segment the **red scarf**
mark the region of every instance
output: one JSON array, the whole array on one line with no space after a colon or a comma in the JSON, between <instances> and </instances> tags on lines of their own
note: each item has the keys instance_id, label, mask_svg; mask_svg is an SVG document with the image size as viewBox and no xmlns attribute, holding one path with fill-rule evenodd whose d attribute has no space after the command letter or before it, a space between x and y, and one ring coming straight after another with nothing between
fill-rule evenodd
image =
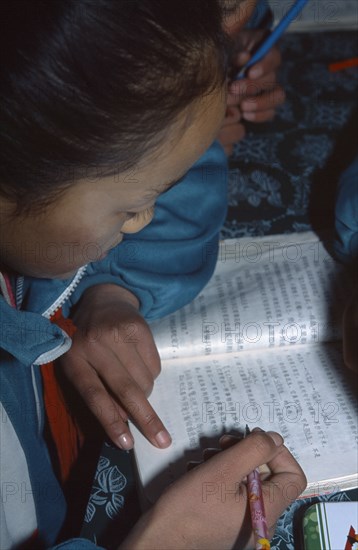
<instances>
[{"instance_id":1,"label":"red scarf","mask_svg":"<svg viewBox=\"0 0 358 550\"><path fill-rule=\"evenodd\" d=\"M45 410L51 435L56 448L60 470L60 477L63 484L65 483L84 443L84 437L75 418L71 413L69 409L61 387L56 377L54 363L50 362L41 366L41 372L43 381L44 399ZM51 318L51 322L55 323L71 337L76 332L76 328L71 319L64 318L60 308Z\"/></svg>"}]
</instances>

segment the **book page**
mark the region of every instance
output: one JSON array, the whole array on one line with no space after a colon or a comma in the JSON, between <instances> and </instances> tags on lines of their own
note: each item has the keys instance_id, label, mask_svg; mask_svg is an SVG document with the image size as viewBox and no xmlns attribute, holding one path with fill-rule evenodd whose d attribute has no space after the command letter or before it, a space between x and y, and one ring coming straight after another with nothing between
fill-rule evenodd
<instances>
[{"instance_id":1,"label":"book page","mask_svg":"<svg viewBox=\"0 0 358 550\"><path fill-rule=\"evenodd\" d=\"M340 338L339 326L345 304L351 291L352 285L344 268L331 257L313 232L308 233L223 241L221 245L216 269L210 282L192 303L173 314L150 324L153 334L162 358L198 356L263 348L269 348L336 340ZM210 250L204 250L203 254L211 254Z\"/></svg>"},{"instance_id":2,"label":"book page","mask_svg":"<svg viewBox=\"0 0 358 550\"><path fill-rule=\"evenodd\" d=\"M148 498L153 501L169 483L185 472L187 461L202 459L201 451L206 447L217 446L219 436L224 432L243 430L246 424L251 428L259 425L262 429L278 431L285 438L285 443L305 471L313 493L330 492L339 489L339 483L326 481L357 473L357 429L355 400L339 348L332 343L321 346L297 347L265 352L234 354L220 357L196 359L189 364L181 363L180 369L176 368L176 360L165 363L163 370L156 382L150 401L171 434L174 441L169 449L162 450L156 449L134 428L135 450L139 473Z\"/></svg>"}]
</instances>

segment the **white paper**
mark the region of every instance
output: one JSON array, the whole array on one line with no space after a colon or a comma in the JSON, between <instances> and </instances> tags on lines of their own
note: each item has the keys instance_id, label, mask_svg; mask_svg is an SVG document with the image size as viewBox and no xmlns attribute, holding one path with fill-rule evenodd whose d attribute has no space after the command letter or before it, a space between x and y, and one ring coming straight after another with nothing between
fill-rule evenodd
<instances>
[{"instance_id":1,"label":"white paper","mask_svg":"<svg viewBox=\"0 0 358 550\"><path fill-rule=\"evenodd\" d=\"M287 446L303 468L311 485L312 493L339 491L339 484L333 481L327 485L326 480L347 476L357 471L357 413L355 409L355 398L350 389L340 350L334 345L320 346L298 347L273 351L227 355L222 357L197 359L176 369L176 360L165 363L162 374L157 380L150 401L173 437L172 446L165 450L157 450L134 429L135 444L140 476L147 495L152 500L157 498L165 486L186 471L187 461L201 460L202 448L216 446L220 435L228 431L242 431L247 423L252 428L259 425L262 429L278 431L284 438Z\"/></svg>"},{"instance_id":2,"label":"white paper","mask_svg":"<svg viewBox=\"0 0 358 550\"><path fill-rule=\"evenodd\" d=\"M211 281L193 302L177 312L151 324L151 328L160 353L163 359L206 355L285 346L340 340L339 326L344 306L349 295L351 286L347 275L342 267L328 254L323 245L312 232L308 233L257 239L228 240L221 245L217 266Z\"/></svg>"}]
</instances>

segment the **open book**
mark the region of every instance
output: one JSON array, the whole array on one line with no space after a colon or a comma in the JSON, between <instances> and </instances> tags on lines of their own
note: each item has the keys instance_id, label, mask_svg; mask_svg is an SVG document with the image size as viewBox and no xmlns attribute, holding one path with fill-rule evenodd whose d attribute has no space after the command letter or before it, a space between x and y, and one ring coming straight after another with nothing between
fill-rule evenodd
<instances>
[{"instance_id":1,"label":"open book","mask_svg":"<svg viewBox=\"0 0 358 550\"><path fill-rule=\"evenodd\" d=\"M216 270L209 284L192 303L175 313L150 325L162 358L162 371L156 382L150 401L171 434L174 442L167 450L156 449L132 426L139 477L148 501L155 501L165 486L185 472L188 461L202 460L202 448L216 446L221 434L232 431L240 432L246 426L278 431L283 435L286 444L306 473L309 483L306 494L317 494L357 486L357 428L355 404L354 380L343 363L339 329L345 304L352 292L354 283L343 267L333 260L315 234L309 233L224 241L221 245ZM207 248L202 252L204 256L213 252Z\"/></svg>"}]
</instances>

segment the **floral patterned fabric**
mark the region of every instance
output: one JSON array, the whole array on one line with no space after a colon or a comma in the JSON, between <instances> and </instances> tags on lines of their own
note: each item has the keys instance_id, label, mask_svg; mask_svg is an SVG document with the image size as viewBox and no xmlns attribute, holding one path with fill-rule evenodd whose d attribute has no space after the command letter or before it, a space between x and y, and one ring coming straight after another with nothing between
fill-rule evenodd
<instances>
[{"instance_id":1,"label":"floral patterned fabric","mask_svg":"<svg viewBox=\"0 0 358 550\"><path fill-rule=\"evenodd\" d=\"M279 110L274 121L266 124L247 124L247 137L235 146L229 165L229 212L221 234L223 238L284 233L314 229L332 229L335 192L340 173L350 164L357 152L356 115L358 84L358 68L353 68L335 73L328 72L328 63L358 56L358 44L355 32L325 32L321 33L287 34L282 41L283 62L280 79L287 93L287 101ZM119 450L108 444L104 444L98 465L81 535L109 549L115 548L138 517L139 507L134 478L131 453ZM273 550L301 550L299 512L309 503L314 503L318 499L306 499L294 503L280 518L272 545ZM357 500L358 491L351 491L320 497L321 500Z\"/></svg>"},{"instance_id":2,"label":"floral patterned fabric","mask_svg":"<svg viewBox=\"0 0 358 550\"><path fill-rule=\"evenodd\" d=\"M85 523L91 523L96 513L97 507L103 507L107 517L114 520L123 507L124 503L124 497L122 492L127 484L127 480L123 473L118 469L117 465L112 465L108 457L101 456L99 460L91 493L86 512L85 519Z\"/></svg>"},{"instance_id":3,"label":"floral patterned fabric","mask_svg":"<svg viewBox=\"0 0 358 550\"><path fill-rule=\"evenodd\" d=\"M81 536L89 539L99 545L109 550L117 548L120 541L124 538L138 518L140 513L140 509L135 480L132 453L127 451L122 451L107 441L102 448L95 475L91 492L87 506Z\"/></svg>"}]
</instances>

